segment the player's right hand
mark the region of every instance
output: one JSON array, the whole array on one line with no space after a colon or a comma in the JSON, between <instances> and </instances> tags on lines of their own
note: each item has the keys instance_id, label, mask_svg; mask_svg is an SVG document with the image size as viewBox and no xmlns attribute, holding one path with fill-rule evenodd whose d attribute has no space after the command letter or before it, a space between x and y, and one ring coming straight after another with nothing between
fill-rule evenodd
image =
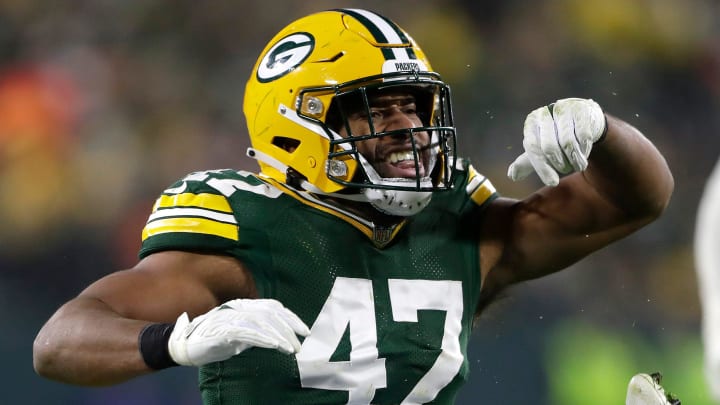
<instances>
[{"instance_id":1,"label":"player's right hand","mask_svg":"<svg viewBox=\"0 0 720 405\"><path fill-rule=\"evenodd\" d=\"M280 350L285 353L296 353L301 347L297 335L306 336L310 333L309 329L298 316L285 307L278 301L270 299L236 299L225 303L190 321L186 312L179 316L168 343L169 354L177 364L189 366L200 366L213 362L225 360L253 346Z\"/></svg>"}]
</instances>

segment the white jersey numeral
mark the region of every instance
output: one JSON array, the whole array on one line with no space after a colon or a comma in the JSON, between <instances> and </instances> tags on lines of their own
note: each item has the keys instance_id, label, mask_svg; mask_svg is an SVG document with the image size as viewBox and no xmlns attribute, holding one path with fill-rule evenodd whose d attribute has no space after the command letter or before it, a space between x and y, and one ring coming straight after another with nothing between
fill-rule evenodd
<instances>
[{"instance_id":1,"label":"white jersey numeral","mask_svg":"<svg viewBox=\"0 0 720 405\"><path fill-rule=\"evenodd\" d=\"M338 277L328 297L311 329L311 333L304 341L300 352L296 355L302 387L349 391L348 404L369 404L372 400L376 390L387 386L385 360L378 355L373 289L371 280ZM441 310L447 312L441 346L442 351L433 365L411 391L402 404L418 404L432 401L445 386L450 383L460 369L464 358L461 351L459 340L463 307L461 282L455 281L388 279L393 320L397 322L418 322L417 310ZM330 361L348 326L351 346L350 361Z\"/></svg>"},{"instance_id":2,"label":"white jersey numeral","mask_svg":"<svg viewBox=\"0 0 720 405\"><path fill-rule=\"evenodd\" d=\"M282 193L280 190L265 183L263 183L256 185L249 185L246 181L234 179L223 179L213 178L206 181L208 185L217 190L227 197L229 197L238 190L242 190L265 196L271 198L278 198Z\"/></svg>"},{"instance_id":3,"label":"white jersey numeral","mask_svg":"<svg viewBox=\"0 0 720 405\"><path fill-rule=\"evenodd\" d=\"M303 387L349 391L349 404L369 404L373 397L376 389L386 387L386 373L384 359L378 358L374 303L371 280L338 277L325 303L311 329L311 334L304 340L301 350L296 356ZM343 335L349 323L351 347L350 361L329 361Z\"/></svg>"},{"instance_id":4,"label":"white jersey numeral","mask_svg":"<svg viewBox=\"0 0 720 405\"><path fill-rule=\"evenodd\" d=\"M237 191L242 190L265 196L271 198L278 198L283 192L267 183L252 185L243 180L237 179L230 179L212 178L207 180L210 174L224 172L224 170L210 170L194 172L182 179L181 191L170 189L166 190L165 193L174 194L184 191L187 181L205 181L205 183L222 194L226 197L229 197ZM252 173L244 171L237 171L238 174L246 177L253 176Z\"/></svg>"},{"instance_id":5,"label":"white jersey numeral","mask_svg":"<svg viewBox=\"0 0 720 405\"><path fill-rule=\"evenodd\" d=\"M432 401L443 388L452 381L462 365L464 358L460 346L459 337L462 329L461 320L463 309L461 281L411 280L388 279L393 318L396 322L418 322L417 310L442 310L446 312L443 336L441 346L442 351L429 371L424 375L401 404L420 404Z\"/></svg>"}]
</instances>

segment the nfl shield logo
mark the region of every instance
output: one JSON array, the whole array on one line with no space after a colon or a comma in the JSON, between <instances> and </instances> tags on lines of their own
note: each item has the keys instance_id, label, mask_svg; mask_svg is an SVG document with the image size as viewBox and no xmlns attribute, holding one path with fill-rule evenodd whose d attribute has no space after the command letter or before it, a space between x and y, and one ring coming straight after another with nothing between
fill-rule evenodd
<instances>
[{"instance_id":1,"label":"nfl shield logo","mask_svg":"<svg viewBox=\"0 0 720 405\"><path fill-rule=\"evenodd\" d=\"M376 246L381 248L385 246L391 240L395 226L389 227L379 227L377 226L373 228L373 241Z\"/></svg>"}]
</instances>

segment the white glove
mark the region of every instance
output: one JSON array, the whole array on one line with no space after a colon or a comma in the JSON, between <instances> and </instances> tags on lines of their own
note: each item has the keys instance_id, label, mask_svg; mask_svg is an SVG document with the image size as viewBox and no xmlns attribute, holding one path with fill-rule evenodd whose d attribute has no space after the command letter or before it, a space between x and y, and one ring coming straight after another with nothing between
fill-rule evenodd
<instances>
[{"instance_id":1,"label":"white glove","mask_svg":"<svg viewBox=\"0 0 720 405\"><path fill-rule=\"evenodd\" d=\"M639 373L632 377L628 385L625 405L677 405L681 402L672 395L668 395L663 387L660 385L662 376L658 373L651 374Z\"/></svg>"},{"instance_id":2,"label":"white glove","mask_svg":"<svg viewBox=\"0 0 720 405\"><path fill-rule=\"evenodd\" d=\"M531 112L525 120L523 145L525 151L508 167L508 177L514 181L520 180L535 171L545 185L556 186L559 182L559 174L585 170L588 165L587 159L594 143L600 139L606 129L606 120L601 108L593 99L567 98L557 101L553 104L539 108Z\"/></svg>"},{"instance_id":3,"label":"white glove","mask_svg":"<svg viewBox=\"0 0 720 405\"><path fill-rule=\"evenodd\" d=\"M177 320L168 342L169 354L177 364L191 366L200 366L213 362L225 360L253 346L265 348L277 349L285 353L295 353L300 350L301 345L296 335L307 336L311 332L299 317L285 307L278 301L270 299L236 299L225 303L194 319L190 322L187 313L183 313Z\"/></svg>"}]
</instances>

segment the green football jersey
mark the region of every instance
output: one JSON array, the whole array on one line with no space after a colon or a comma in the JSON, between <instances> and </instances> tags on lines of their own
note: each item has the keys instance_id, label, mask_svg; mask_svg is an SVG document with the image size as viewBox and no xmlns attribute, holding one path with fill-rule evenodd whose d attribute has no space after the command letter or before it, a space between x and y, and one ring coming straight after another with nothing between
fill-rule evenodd
<instances>
[{"instance_id":1,"label":"green football jersey","mask_svg":"<svg viewBox=\"0 0 720 405\"><path fill-rule=\"evenodd\" d=\"M278 299L311 328L311 334L302 340L301 352L291 355L268 349L252 348L230 359L200 367L199 383L205 405L234 404L451 404L468 374L467 345L480 290L478 231L484 206L497 195L490 182L464 161L460 160L453 190L435 193L425 210L388 229L326 203L316 196L248 172L224 170L193 173L166 189L157 201L143 233L141 258L162 250L190 250L234 256L252 272L260 297Z\"/></svg>"}]
</instances>

